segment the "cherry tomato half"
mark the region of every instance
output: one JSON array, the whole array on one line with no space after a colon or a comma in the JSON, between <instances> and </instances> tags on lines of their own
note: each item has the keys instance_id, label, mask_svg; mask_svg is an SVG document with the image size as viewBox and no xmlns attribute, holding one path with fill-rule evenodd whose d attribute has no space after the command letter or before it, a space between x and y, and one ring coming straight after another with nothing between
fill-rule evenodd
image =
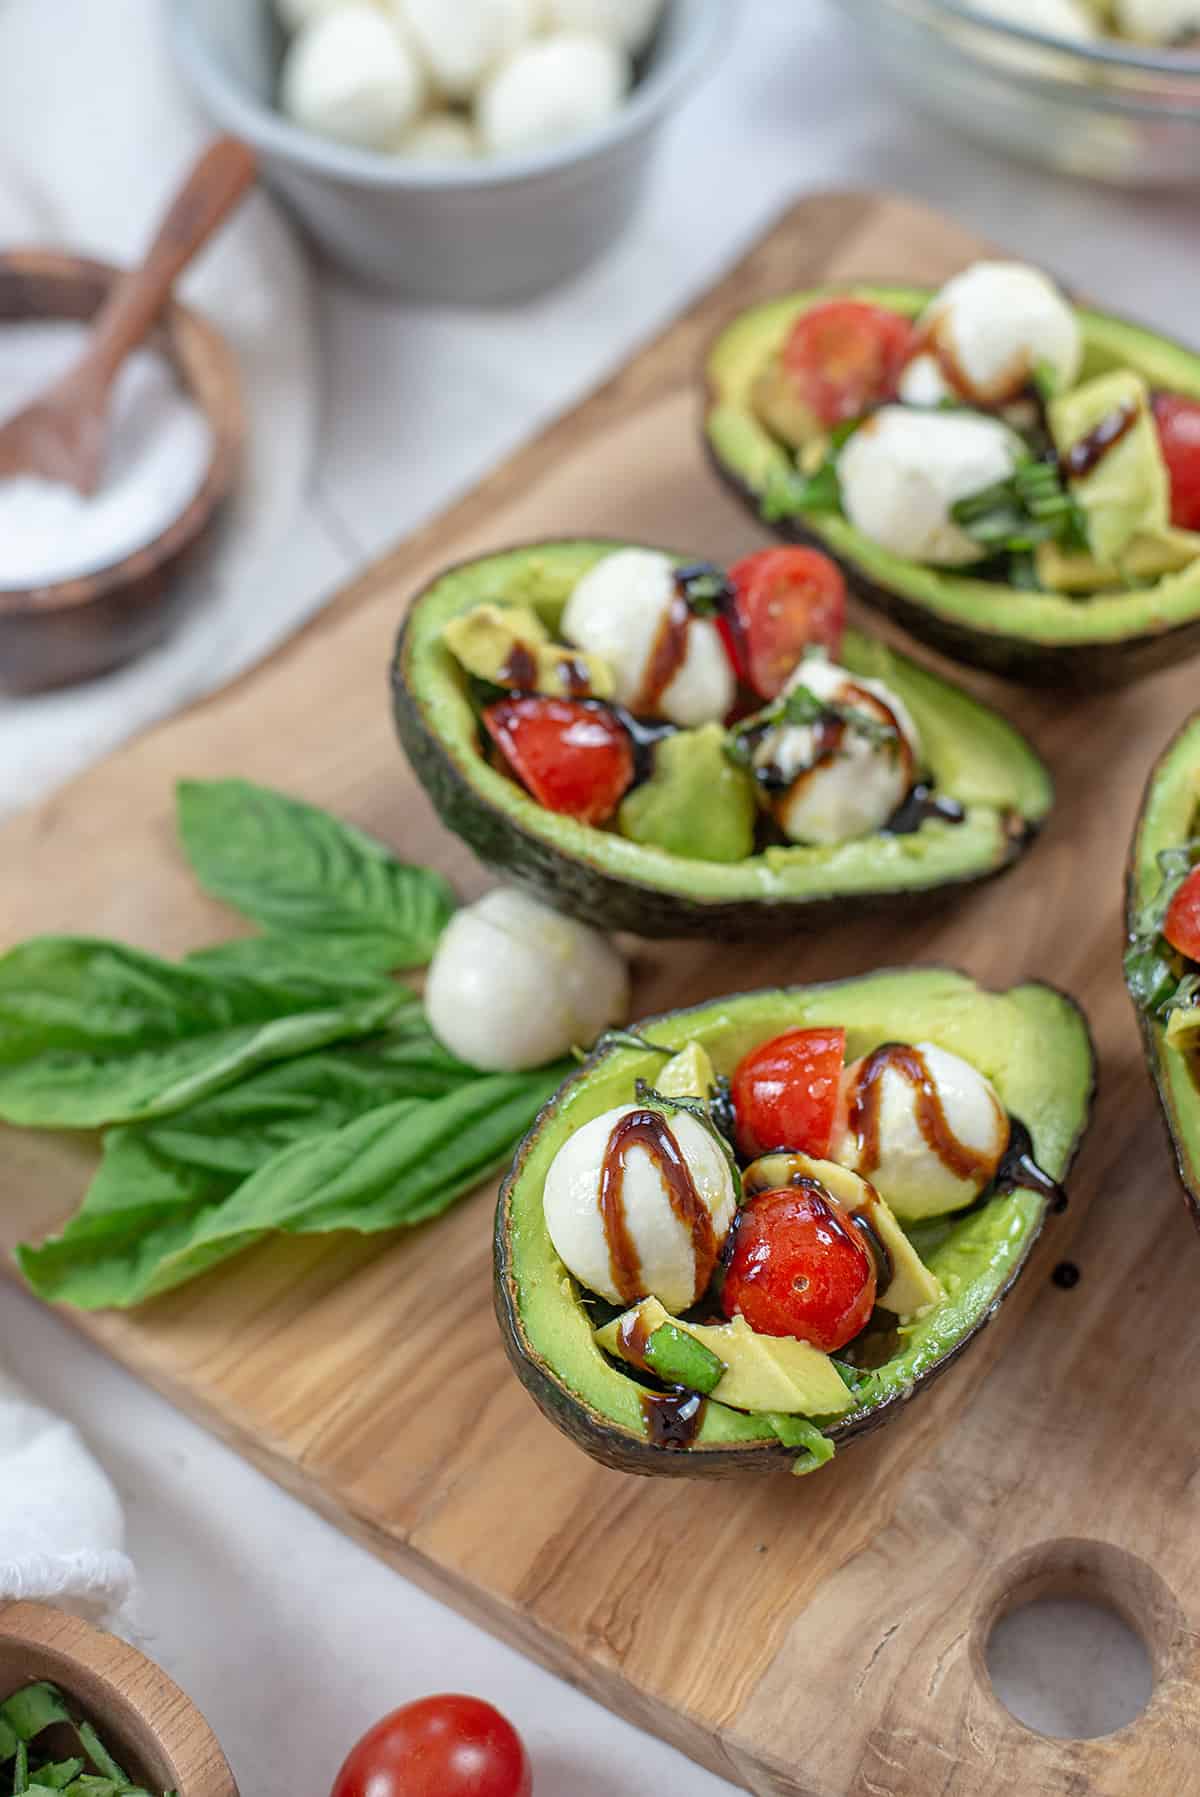
<instances>
[{"instance_id":1,"label":"cherry tomato half","mask_svg":"<svg viewBox=\"0 0 1200 1797\"><path fill-rule=\"evenodd\" d=\"M822 644L835 660L840 655L846 615L846 585L840 570L830 558L815 550L800 547L764 550L741 560L729 570L739 625L740 653L735 659L735 670L766 700L779 695L809 645Z\"/></svg>"},{"instance_id":2,"label":"cherry tomato half","mask_svg":"<svg viewBox=\"0 0 1200 1797\"><path fill-rule=\"evenodd\" d=\"M828 1155L839 1095L839 1083L845 1055L846 1035L842 1028L797 1028L779 1035L745 1055L732 1076L731 1091L736 1120L736 1146L747 1160L777 1149L791 1149L820 1159Z\"/></svg>"},{"instance_id":3,"label":"cherry tomato half","mask_svg":"<svg viewBox=\"0 0 1200 1797\"><path fill-rule=\"evenodd\" d=\"M1179 528L1192 531L1200 530L1200 403L1169 393L1159 393L1153 399L1153 409L1161 446L1170 477L1172 523Z\"/></svg>"},{"instance_id":4,"label":"cherry tomato half","mask_svg":"<svg viewBox=\"0 0 1200 1797\"><path fill-rule=\"evenodd\" d=\"M913 352L915 336L911 322L895 313L862 301L839 299L817 305L798 319L783 347L782 362L800 400L826 428L857 419L873 407L895 397L900 373Z\"/></svg>"},{"instance_id":5,"label":"cherry tomato half","mask_svg":"<svg viewBox=\"0 0 1200 1797\"><path fill-rule=\"evenodd\" d=\"M508 1721L491 1705L470 1696L440 1695L414 1702L389 1714L363 1737L348 1757L335 1782L331 1797L532 1797L532 1771L521 1739Z\"/></svg>"},{"instance_id":6,"label":"cherry tomato half","mask_svg":"<svg viewBox=\"0 0 1200 1797\"><path fill-rule=\"evenodd\" d=\"M598 825L609 819L634 778L634 753L629 735L619 721L603 708L569 700L534 696L497 701L483 710L483 723L519 781L541 805L553 812L569 815L587 824Z\"/></svg>"},{"instance_id":7,"label":"cherry tomato half","mask_svg":"<svg viewBox=\"0 0 1200 1797\"><path fill-rule=\"evenodd\" d=\"M722 1289L722 1306L728 1318L740 1314L758 1334L796 1337L830 1354L843 1347L865 1327L876 1302L876 1272L873 1257L857 1227L815 1181L759 1194L742 1207L735 1222L735 1238Z\"/></svg>"},{"instance_id":8,"label":"cherry tomato half","mask_svg":"<svg viewBox=\"0 0 1200 1797\"><path fill-rule=\"evenodd\" d=\"M1200 867L1196 867L1188 875L1170 902L1164 922L1163 932L1171 946L1190 959L1200 961Z\"/></svg>"}]
</instances>

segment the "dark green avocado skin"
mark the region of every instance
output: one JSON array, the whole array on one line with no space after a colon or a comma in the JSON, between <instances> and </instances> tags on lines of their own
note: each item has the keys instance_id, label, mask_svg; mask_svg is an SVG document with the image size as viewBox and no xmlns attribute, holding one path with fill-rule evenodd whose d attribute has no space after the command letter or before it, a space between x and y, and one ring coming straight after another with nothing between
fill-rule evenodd
<instances>
[{"instance_id":1,"label":"dark green avocado skin","mask_svg":"<svg viewBox=\"0 0 1200 1797\"><path fill-rule=\"evenodd\" d=\"M815 531L807 530L800 519L773 521L769 527L783 539L815 548L839 562L853 592L864 602L893 619L915 637L953 660L1023 684L1072 691L1090 691L1127 685L1200 653L1200 620L1107 643L1064 646L969 629L930 611L927 607L869 578L852 560L840 555ZM744 503L758 524L762 524L759 496L726 465L706 440L708 460L725 485Z\"/></svg>"},{"instance_id":2,"label":"dark green avocado skin","mask_svg":"<svg viewBox=\"0 0 1200 1797\"><path fill-rule=\"evenodd\" d=\"M701 1454L674 1452L630 1437L570 1391L532 1349L523 1326L512 1262L509 1197L539 1131L573 1086L585 1080L598 1058L597 1049L546 1104L521 1144L499 1192L494 1237L494 1306L506 1354L520 1382L544 1416L593 1459L614 1470L644 1476L712 1480L775 1471L796 1461L796 1450L781 1443L708 1448ZM862 1416L824 1431L837 1450L891 1421L959 1359L997 1315L1022 1274L1040 1240L1050 1208L1047 1201L1024 1255L990 1306L929 1373L921 1378L906 1398L898 1393ZM1095 1094L1094 1059L1092 1086L1071 1159L1086 1132ZM667 1017L687 1017L687 1010L639 1020L638 1029L648 1034ZM692 1008L703 1012L710 1007L706 1004Z\"/></svg>"},{"instance_id":3,"label":"dark green avocado skin","mask_svg":"<svg viewBox=\"0 0 1200 1797\"><path fill-rule=\"evenodd\" d=\"M1175 1121L1175 1108L1164 1070L1161 1029L1131 995L1148 1072L1157 1094L1160 1113L1181 1186L1195 1226L1200 1231L1200 1168ZM1163 770L1184 736L1200 725L1200 712L1196 712L1182 725L1151 770L1133 836L1126 871L1126 936L1133 934L1139 909L1138 868L1145 811ZM1200 1085L1194 1088L1196 1127L1200 1131Z\"/></svg>"}]
</instances>

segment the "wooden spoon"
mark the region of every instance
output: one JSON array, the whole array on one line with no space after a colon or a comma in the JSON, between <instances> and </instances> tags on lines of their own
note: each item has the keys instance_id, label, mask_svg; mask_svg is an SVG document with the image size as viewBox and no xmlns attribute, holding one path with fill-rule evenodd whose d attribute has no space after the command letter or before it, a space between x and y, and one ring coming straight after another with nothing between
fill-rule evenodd
<instances>
[{"instance_id":1,"label":"wooden spoon","mask_svg":"<svg viewBox=\"0 0 1200 1797\"><path fill-rule=\"evenodd\" d=\"M90 342L81 360L37 400L0 428L0 478L25 474L65 483L88 496L100 485L106 442L110 386L128 355L141 344L160 315L178 275L231 212L255 180L258 166L253 151L228 135L217 140L202 156L172 203L140 268L129 271L117 284L94 320Z\"/></svg>"}]
</instances>

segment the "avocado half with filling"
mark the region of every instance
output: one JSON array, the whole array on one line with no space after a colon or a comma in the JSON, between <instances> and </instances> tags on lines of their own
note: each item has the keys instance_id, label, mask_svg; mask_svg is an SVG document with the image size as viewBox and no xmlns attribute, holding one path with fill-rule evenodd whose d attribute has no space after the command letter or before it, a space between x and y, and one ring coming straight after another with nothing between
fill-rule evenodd
<instances>
[{"instance_id":1,"label":"avocado half with filling","mask_svg":"<svg viewBox=\"0 0 1200 1797\"><path fill-rule=\"evenodd\" d=\"M1200 651L1200 560L1133 591L1119 586L1082 597L1064 592L1034 591L901 559L871 541L837 512L811 512L771 523L783 537L815 545L838 559L857 594L951 657L1027 683L1078 686L1127 683ZM796 293L757 306L741 314L718 336L707 357L706 439L717 470L759 518L771 481L793 468L789 452L762 423L752 401L753 390L800 315L836 294L825 289ZM1097 311L1076 309L1084 342L1082 381L1120 369L1138 374L1150 386L1200 400L1200 356L1144 328ZM934 289L858 284L836 293L870 302L915 319L934 297Z\"/></svg>"},{"instance_id":2,"label":"avocado half with filling","mask_svg":"<svg viewBox=\"0 0 1200 1797\"><path fill-rule=\"evenodd\" d=\"M791 1461L805 1471L835 1448L888 1421L950 1365L994 1315L1029 1259L1050 1205L1047 1193L1024 1186L993 1191L968 1211L904 1227L927 1269L942 1283L944 1298L889 1338L890 1352L840 1414L786 1419L780 1432L760 1416L709 1399L697 1437L684 1452L651 1441L641 1385L599 1347L580 1290L554 1251L544 1217L543 1192L548 1170L563 1142L589 1120L632 1098L639 1077L653 1084L664 1058L623 1040L602 1044L547 1105L522 1145L499 1197L494 1298L506 1348L518 1376L545 1415L595 1458L619 1470L675 1476L722 1476ZM699 1042L720 1074L729 1075L745 1052L788 1028L823 1025L846 1027L848 1061L890 1041L928 1040L964 1057L991 1080L1005 1108L1029 1130L1035 1162L1056 1181L1064 1181L1089 1117L1094 1081L1094 1056L1087 1025L1073 1001L1039 983L992 994L952 969L897 970L805 988L756 991L651 1019L638 1034L672 1054ZM819 1431L818 1454L803 1451L806 1427Z\"/></svg>"},{"instance_id":3,"label":"avocado half with filling","mask_svg":"<svg viewBox=\"0 0 1200 1797\"><path fill-rule=\"evenodd\" d=\"M848 631L841 660L853 673L882 680L905 701L919 729L935 791L965 808L961 823L929 818L912 834L879 833L829 846L778 845L736 862L692 860L546 810L484 756L468 678L442 639L446 623L487 601L531 607L554 634L575 583L600 560L625 545L591 540L540 543L465 563L444 574L415 599L401 630L392 669L394 713L401 742L445 823L489 863L573 914L602 927L658 936L780 933L859 907L925 902L934 890L982 880L1016 861L1050 810L1054 793L1048 773L1028 743L998 714L877 640Z\"/></svg>"},{"instance_id":4,"label":"avocado half with filling","mask_svg":"<svg viewBox=\"0 0 1200 1797\"><path fill-rule=\"evenodd\" d=\"M1127 930L1133 945L1140 936L1147 947L1145 920L1163 891L1166 874L1160 856L1170 858L1200 836L1200 716L1198 712L1184 725L1155 766L1149 778L1133 842L1127 883ZM1127 976L1143 1039L1149 1069L1156 1086L1181 1179L1196 1222L1200 1228L1200 1032L1184 1036L1168 1034L1168 1024L1146 1007L1146 976L1127 961Z\"/></svg>"}]
</instances>

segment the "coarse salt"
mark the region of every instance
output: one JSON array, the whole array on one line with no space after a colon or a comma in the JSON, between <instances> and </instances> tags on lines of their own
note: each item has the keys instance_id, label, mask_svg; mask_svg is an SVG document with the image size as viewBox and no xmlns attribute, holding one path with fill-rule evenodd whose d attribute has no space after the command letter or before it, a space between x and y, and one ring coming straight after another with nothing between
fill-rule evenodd
<instances>
[{"instance_id":1,"label":"coarse salt","mask_svg":"<svg viewBox=\"0 0 1200 1797\"><path fill-rule=\"evenodd\" d=\"M212 456L212 430L200 409L183 393L168 362L155 351L139 350L123 365L110 395L107 450L101 486L94 496L84 497L67 485L25 475L0 479L0 591L37 587L103 570L156 539L188 506L201 487ZM88 335L85 325L47 319L0 326L0 423L15 415L69 369L84 351Z\"/></svg>"}]
</instances>

